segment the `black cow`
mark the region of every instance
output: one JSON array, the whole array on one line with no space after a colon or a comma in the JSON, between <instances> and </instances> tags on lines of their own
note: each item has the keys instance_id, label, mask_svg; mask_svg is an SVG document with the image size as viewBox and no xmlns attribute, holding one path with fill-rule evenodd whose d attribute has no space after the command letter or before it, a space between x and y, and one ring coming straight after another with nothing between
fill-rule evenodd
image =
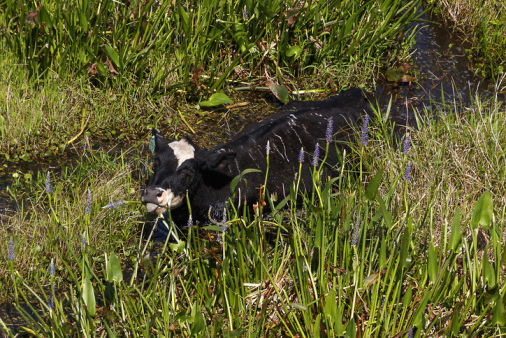
<instances>
[{"instance_id":1,"label":"black cow","mask_svg":"<svg viewBox=\"0 0 506 338\"><path fill-rule=\"evenodd\" d=\"M230 142L210 149L200 149L188 137L169 142L153 128L155 147L154 173L148 185L142 192L141 201L146 204L147 212L164 212L170 209L173 220L178 224L188 221L189 213L188 201L191 208L193 220L205 223L208 219L208 213L211 205L214 217L218 219L231 195L230 186L232 179L248 168L260 169L261 173L250 173L245 176L247 183L243 181L238 186L236 194L236 206L244 202L251 205L259 201L259 187L264 184L267 164L266 159L266 148L268 141L270 146L267 190L269 194L276 193L282 197L290 193L290 186L299 170L299 159L301 148L306 152L301 175L301 186L312 187L311 174L310 170L316 145L320 146L320 157L324 156L326 144L326 133L330 119L333 129L333 140L341 138L350 131L350 124L354 124L364 115L370 113L370 106L360 89L350 89L324 101L293 101L281 108L279 112L263 121L249 126ZM326 163L330 164L330 168L338 163L335 147L331 146Z\"/></svg>"}]
</instances>

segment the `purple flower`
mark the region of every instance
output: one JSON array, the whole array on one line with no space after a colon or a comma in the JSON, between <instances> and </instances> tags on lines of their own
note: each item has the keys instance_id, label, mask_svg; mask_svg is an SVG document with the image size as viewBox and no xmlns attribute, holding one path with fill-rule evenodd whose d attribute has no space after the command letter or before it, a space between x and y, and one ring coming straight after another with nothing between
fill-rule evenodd
<instances>
[{"instance_id":1,"label":"purple flower","mask_svg":"<svg viewBox=\"0 0 506 338\"><path fill-rule=\"evenodd\" d=\"M304 161L304 151L303 147L302 147L299 153L298 161L301 165Z\"/></svg>"},{"instance_id":2,"label":"purple flower","mask_svg":"<svg viewBox=\"0 0 506 338\"><path fill-rule=\"evenodd\" d=\"M318 166L319 154L319 144L316 144L312 163L314 167L316 167Z\"/></svg>"},{"instance_id":3,"label":"purple flower","mask_svg":"<svg viewBox=\"0 0 506 338\"><path fill-rule=\"evenodd\" d=\"M47 193L51 193L52 191L51 182L51 178L49 170L47 173L45 185L45 190Z\"/></svg>"},{"instance_id":4,"label":"purple flower","mask_svg":"<svg viewBox=\"0 0 506 338\"><path fill-rule=\"evenodd\" d=\"M52 309L54 308L54 298L55 288L54 281L51 281L52 287L52 291L49 298L48 303L48 307ZM54 277L55 273L55 268L53 259L52 258L49 268L49 273L51 277Z\"/></svg>"},{"instance_id":5,"label":"purple flower","mask_svg":"<svg viewBox=\"0 0 506 338\"><path fill-rule=\"evenodd\" d=\"M11 238L9 242L8 253L8 260L13 261L15 260L14 249L14 240Z\"/></svg>"},{"instance_id":6,"label":"purple flower","mask_svg":"<svg viewBox=\"0 0 506 338\"><path fill-rule=\"evenodd\" d=\"M364 118L361 135L361 144L364 148L367 144L368 140L367 131L368 133L369 119L369 115L365 115Z\"/></svg>"},{"instance_id":7,"label":"purple flower","mask_svg":"<svg viewBox=\"0 0 506 338\"><path fill-rule=\"evenodd\" d=\"M85 207L85 214L89 214L91 211L91 204L92 196L91 192L88 192L87 199Z\"/></svg>"},{"instance_id":8,"label":"purple flower","mask_svg":"<svg viewBox=\"0 0 506 338\"><path fill-rule=\"evenodd\" d=\"M411 174L412 164L410 163L409 162L406 166L404 174L404 177L407 182L409 182L411 178Z\"/></svg>"},{"instance_id":9,"label":"purple flower","mask_svg":"<svg viewBox=\"0 0 506 338\"><path fill-rule=\"evenodd\" d=\"M53 284L51 293L48 300L48 307L51 309L53 309L55 305L54 302L55 286L54 284Z\"/></svg>"},{"instance_id":10,"label":"purple flower","mask_svg":"<svg viewBox=\"0 0 506 338\"><path fill-rule=\"evenodd\" d=\"M328 119L328 123L326 131L326 142L329 143L332 141L333 131L333 117L331 117Z\"/></svg>"},{"instance_id":11,"label":"purple flower","mask_svg":"<svg viewBox=\"0 0 506 338\"><path fill-rule=\"evenodd\" d=\"M243 15L246 20L249 20L249 18L247 10L247 6L245 5L243 9Z\"/></svg>"},{"instance_id":12,"label":"purple flower","mask_svg":"<svg viewBox=\"0 0 506 338\"><path fill-rule=\"evenodd\" d=\"M410 135L406 135L403 146L403 150L402 151L404 155L407 155L409 153L410 147Z\"/></svg>"},{"instance_id":13,"label":"purple flower","mask_svg":"<svg viewBox=\"0 0 506 338\"><path fill-rule=\"evenodd\" d=\"M109 209L124 205L126 205L126 202L123 200L118 200L120 201L115 201L117 202L110 203L103 207L104 208Z\"/></svg>"},{"instance_id":14,"label":"purple flower","mask_svg":"<svg viewBox=\"0 0 506 338\"><path fill-rule=\"evenodd\" d=\"M383 309L385 301L385 296L383 295L380 306L379 311L379 313L381 313Z\"/></svg>"},{"instance_id":15,"label":"purple flower","mask_svg":"<svg viewBox=\"0 0 506 338\"><path fill-rule=\"evenodd\" d=\"M408 330L408 338L414 338L414 330L412 326L410 326Z\"/></svg>"},{"instance_id":16,"label":"purple flower","mask_svg":"<svg viewBox=\"0 0 506 338\"><path fill-rule=\"evenodd\" d=\"M84 232L81 239L81 243L84 248L86 247L87 243L86 233Z\"/></svg>"},{"instance_id":17,"label":"purple flower","mask_svg":"<svg viewBox=\"0 0 506 338\"><path fill-rule=\"evenodd\" d=\"M355 224L355 226L353 230L352 235L350 239L350 243L352 247L357 245L358 243L360 232L360 219L358 219Z\"/></svg>"},{"instance_id":18,"label":"purple flower","mask_svg":"<svg viewBox=\"0 0 506 338\"><path fill-rule=\"evenodd\" d=\"M187 224L188 227L192 227L194 225L193 220L191 215L190 214Z\"/></svg>"}]
</instances>

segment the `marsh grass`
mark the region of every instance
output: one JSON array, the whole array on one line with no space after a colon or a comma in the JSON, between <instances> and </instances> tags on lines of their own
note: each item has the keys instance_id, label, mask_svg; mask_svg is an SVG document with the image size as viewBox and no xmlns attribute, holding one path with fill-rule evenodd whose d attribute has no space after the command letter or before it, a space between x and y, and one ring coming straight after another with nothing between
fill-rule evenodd
<instances>
[{"instance_id":1,"label":"marsh grass","mask_svg":"<svg viewBox=\"0 0 506 338\"><path fill-rule=\"evenodd\" d=\"M355 130L356 139L349 144L351 152L342 154L337 176L329 180L322 176L324 162L313 168L313 193L303 195L304 214L296 202L301 193L296 181L287 200L275 202L265 197L272 207L271 218L242 215L247 211L229 209L226 225L219 223L204 227L176 227L168 218L156 219L157 225L169 228L170 239L156 246L141 239L139 233L144 217L140 205L129 203L109 210L101 207L118 200L136 200L138 181L132 167L120 158L112 159L106 154L89 158L70 170L52 174L52 193L45 193L46 173L38 176L25 195L31 197L30 216L17 215L4 221L0 251L7 258L9 239L15 239L15 260L0 260L2 293L9 302L29 302L41 318L33 318L19 305L18 310L24 314L27 328L36 335L49 335L52 331L79 336L156 335L328 336L341 335L354 336L437 335L502 335L504 331L504 224L505 204L503 150L506 121L500 103L477 100L463 116L460 107L445 107L437 120L418 120L418 128L410 129L410 148L399 147L387 112L379 112L366 129L368 143L360 144L361 130ZM89 190L93 193L90 214L84 213ZM53 309L48 306L53 282L56 287ZM51 260L55 261L55 276L49 274ZM409 180L404 174L408 163L412 164ZM335 151L322 144L320 151ZM88 239L83 248L82 234Z\"/></svg>"},{"instance_id":2,"label":"marsh grass","mask_svg":"<svg viewBox=\"0 0 506 338\"><path fill-rule=\"evenodd\" d=\"M405 26L414 20L420 1L366 1L359 5L352 1L303 2L288 0L277 0L266 3L249 1L219 1L211 0L160 2L156 1L121 3L105 0L78 3L65 0L61 2L47 1L38 5L32 2L12 1L0 1L0 23L4 28L2 34L7 47L26 68L31 79L49 78L55 76L65 76L70 73L88 78L98 87L109 84L134 85L145 84L157 93L184 90L190 95L201 95L200 91L221 89L238 65L247 78L274 77L281 83L302 75L319 75L321 65L334 65L341 69L351 65L372 63L373 69L407 51L402 46Z\"/></svg>"},{"instance_id":3,"label":"marsh grass","mask_svg":"<svg viewBox=\"0 0 506 338\"><path fill-rule=\"evenodd\" d=\"M472 43L473 47L467 53L474 63L476 71L488 76L498 79L505 70L506 57L504 57L506 50L504 38L506 34L506 5L503 1L497 0L476 1L474 0L462 0L450 1L444 0L442 1L429 1L432 7L436 9L443 17L448 18L455 24L457 28L463 31Z\"/></svg>"}]
</instances>

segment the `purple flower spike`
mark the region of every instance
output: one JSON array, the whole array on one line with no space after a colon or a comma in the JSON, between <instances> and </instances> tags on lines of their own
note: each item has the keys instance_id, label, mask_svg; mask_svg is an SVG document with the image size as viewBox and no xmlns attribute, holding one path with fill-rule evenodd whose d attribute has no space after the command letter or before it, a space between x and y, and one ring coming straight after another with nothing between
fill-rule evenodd
<instances>
[{"instance_id":1,"label":"purple flower spike","mask_svg":"<svg viewBox=\"0 0 506 338\"><path fill-rule=\"evenodd\" d=\"M301 165L304 161L304 150L302 147L299 153L298 161Z\"/></svg>"},{"instance_id":2,"label":"purple flower spike","mask_svg":"<svg viewBox=\"0 0 506 338\"><path fill-rule=\"evenodd\" d=\"M314 167L316 167L318 166L319 156L319 144L316 144L312 163Z\"/></svg>"},{"instance_id":3,"label":"purple flower spike","mask_svg":"<svg viewBox=\"0 0 506 338\"><path fill-rule=\"evenodd\" d=\"M13 261L15 260L14 249L14 240L11 238L10 242L9 240L8 255L8 259L9 261Z\"/></svg>"},{"instance_id":4,"label":"purple flower spike","mask_svg":"<svg viewBox=\"0 0 506 338\"><path fill-rule=\"evenodd\" d=\"M361 144L364 148L367 144L368 140L367 131L368 133L369 119L369 115L365 115L364 118L361 135Z\"/></svg>"},{"instance_id":5,"label":"purple flower spike","mask_svg":"<svg viewBox=\"0 0 506 338\"><path fill-rule=\"evenodd\" d=\"M407 182L409 182L411 178L411 174L412 164L410 163L409 162L406 166L404 174L404 177Z\"/></svg>"},{"instance_id":6,"label":"purple flower spike","mask_svg":"<svg viewBox=\"0 0 506 338\"><path fill-rule=\"evenodd\" d=\"M52 191L51 182L51 178L49 170L47 173L45 185L45 190L47 193L51 193Z\"/></svg>"},{"instance_id":7,"label":"purple flower spike","mask_svg":"<svg viewBox=\"0 0 506 338\"><path fill-rule=\"evenodd\" d=\"M352 235L350 239L350 243L352 247L357 245L358 243L360 232L360 219L358 219L355 224Z\"/></svg>"},{"instance_id":8,"label":"purple flower spike","mask_svg":"<svg viewBox=\"0 0 506 338\"><path fill-rule=\"evenodd\" d=\"M52 258L49 268L49 272L50 276L54 276L55 274L55 268L54 263Z\"/></svg>"},{"instance_id":9,"label":"purple flower spike","mask_svg":"<svg viewBox=\"0 0 506 338\"><path fill-rule=\"evenodd\" d=\"M87 199L85 207L85 214L89 214L91 211L91 204L92 196L91 192L88 192Z\"/></svg>"},{"instance_id":10,"label":"purple flower spike","mask_svg":"<svg viewBox=\"0 0 506 338\"><path fill-rule=\"evenodd\" d=\"M194 225L193 220L191 215L190 214L187 224L188 227L192 227Z\"/></svg>"},{"instance_id":11,"label":"purple flower spike","mask_svg":"<svg viewBox=\"0 0 506 338\"><path fill-rule=\"evenodd\" d=\"M409 153L410 147L410 135L406 135L403 146L403 154L406 155Z\"/></svg>"},{"instance_id":12,"label":"purple flower spike","mask_svg":"<svg viewBox=\"0 0 506 338\"><path fill-rule=\"evenodd\" d=\"M123 200L118 200L120 201L115 201L117 202L110 203L103 207L104 208L109 209L124 205L126 205L126 202Z\"/></svg>"},{"instance_id":13,"label":"purple flower spike","mask_svg":"<svg viewBox=\"0 0 506 338\"><path fill-rule=\"evenodd\" d=\"M81 243L84 248L85 248L87 244L87 240L86 235L84 232L81 239Z\"/></svg>"},{"instance_id":14,"label":"purple flower spike","mask_svg":"<svg viewBox=\"0 0 506 338\"><path fill-rule=\"evenodd\" d=\"M245 5L243 9L243 15L246 20L249 20L249 18L247 10L247 6Z\"/></svg>"},{"instance_id":15,"label":"purple flower spike","mask_svg":"<svg viewBox=\"0 0 506 338\"><path fill-rule=\"evenodd\" d=\"M333 117L331 117L328 119L328 123L326 131L326 142L329 143L332 141L333 131Z\"/></svg>"}]
</instances>

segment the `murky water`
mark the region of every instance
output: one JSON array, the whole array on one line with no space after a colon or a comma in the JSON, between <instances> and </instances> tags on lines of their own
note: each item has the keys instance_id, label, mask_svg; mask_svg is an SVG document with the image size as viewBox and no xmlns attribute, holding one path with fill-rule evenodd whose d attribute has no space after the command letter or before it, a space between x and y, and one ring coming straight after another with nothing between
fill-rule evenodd
<instances>
[{"instance_id":1,"label":"murky water","mask_svg":"<svg viewBox=\"0 0 506 338\"><path fill-rule=\"evenodd\" d=\"M431 18L427 14L423 14L420 19L427 22L411 24L418 27L419 31L416 36L416 43L413 47L412 54L412 69L406 73L417 78L411 84L405 83L398 85L381 79L374 95L380 103L380 107L387 108L388 101L392 97L391 117L397 124L415 126L415 113L426 116L432 117L431 107L442 107L443 95L445 105L469 105L473 97L478 94L483 98L493 94L493 84L479 76L475 75L473 69L472 58L467 51L472 46L464 40L464 36L441 23L443 19L435 17Z\"/></svg>"}]
</instances>

